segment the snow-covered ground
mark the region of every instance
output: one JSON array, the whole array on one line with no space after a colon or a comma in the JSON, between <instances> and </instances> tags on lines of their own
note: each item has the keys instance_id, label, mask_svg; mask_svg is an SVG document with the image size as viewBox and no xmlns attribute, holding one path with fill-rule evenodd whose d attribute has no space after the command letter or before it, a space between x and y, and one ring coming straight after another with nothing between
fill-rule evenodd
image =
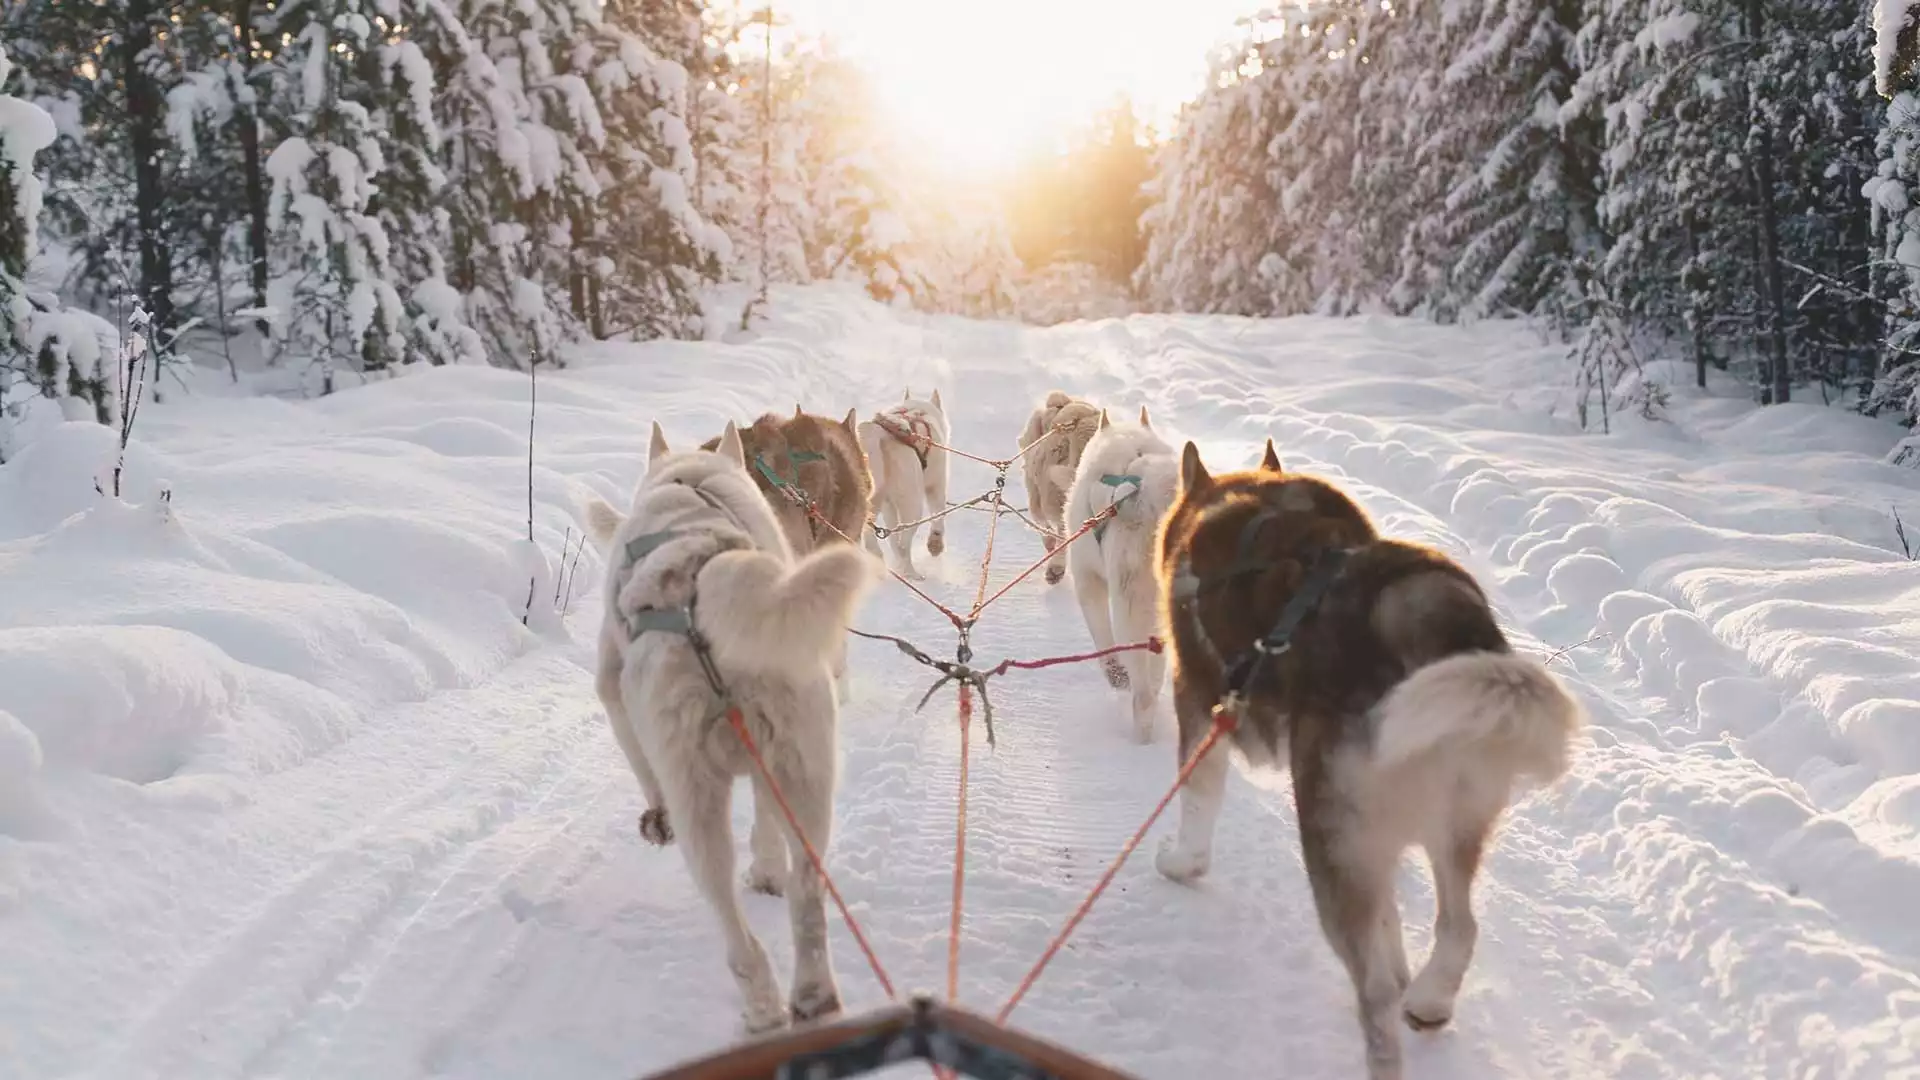
<instances>
[{"instance_id":1,"label":"snow-covered ground","mask_svg":"<svg viewBox=\"0 0 1920 1080\"><path fill-rule=\"evenodd\" d=\"M645 848L633 829L640 799L590 690L600 559L586 552L564 617L544 583L526 629L526 379L503 371L434 369L309 403L182 394L141 414L124 504L94 494L112 435L86 423L49 426L0 474L0 1077L630 1077L732 1040L738 1007L717 934L674 849ZM1572 777L1519 805L1478 888L1483 940L1452 1030L1408 1039L1412 1078L1920 1076L1920 566L1899 551L1893 508L1920 544L1920 475L1878 464L1892 429L1814 405L1768 409L1676 386L1670 423L1632 422L1601 438L1548 415L1563 369L1555 351L1513 325L1450 330L1404 322L1146 317L1036 329L895 314L833 289L786 293L755 341L596 347L540 383L534 537L552 574L586 491L623 504L643 461L649 419L686 444L764 409L842 413L940 387L962 448L1004 457L1038 396L1055 385L1131 410L1144 402L1169 436L1197 438L1215 468L1251 463L1269 433L1291 466L1348 483L1388 533L1441 546L1479 573L1520 642L1547 652L1595 717ZM1235 777L1210 879L1194 889L1168 883L1136 856L1014 1019L1147 1078L1358 1076L1362 1055L1348 987L1312 916L1284 776ZM1123 701L1090 665L1008 675L994 686L1000 747L973 758L961 1000L991 1012L1172 779L1171 718L1151 748L1130 743ZM903 987L943 985L958 758L952 693L912 711L930 676L884 643L856 641L831 872ZM1088 646L1070 591L1033 577L988 611L975 636L981 658L1047 656ZM869 600L859 624L951 655L952 628L897 585ZM952 603L970 600L988 519L958 514L929 587ZM880 992L836 918L832 942L849 1006L878 1004ZM1403 893L1416 963L1432 908L1424 868L1409 860ZM995 550L996 584L1039 557L1040 541L1007 521ZM748 908L785 971L785 904L755 895ZM957 462L954 499L988 487L990 470Z\"/></svg>"}]
</instances>

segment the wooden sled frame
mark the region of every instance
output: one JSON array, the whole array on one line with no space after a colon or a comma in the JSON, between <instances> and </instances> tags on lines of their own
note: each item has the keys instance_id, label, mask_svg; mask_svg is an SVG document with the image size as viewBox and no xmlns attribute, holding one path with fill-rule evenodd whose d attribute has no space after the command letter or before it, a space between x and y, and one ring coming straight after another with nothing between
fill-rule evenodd
<instances>
[{"instance_id":1,"label":"wooden sled frame","mask_svg":"<svg viewBox=\"0 0 1920 1080\"><path fill-rule=\"evenodd\" d=\"M1130 1076L1046 1041L999 1026L991 1020L955 1006L942 1005L921 994L904 1005L893 1005L853 1018L774 1034L649 1075L642 1080L835 1080L868 1074L900 1062L922 1059L976 1080L1136 1080Z\"/></svg>"}]
</instances>

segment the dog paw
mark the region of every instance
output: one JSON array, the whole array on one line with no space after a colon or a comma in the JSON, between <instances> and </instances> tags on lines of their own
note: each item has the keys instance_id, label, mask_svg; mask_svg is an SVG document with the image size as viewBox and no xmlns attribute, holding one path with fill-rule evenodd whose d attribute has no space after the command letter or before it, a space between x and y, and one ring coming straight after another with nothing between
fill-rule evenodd
<instances>
[{"instance_id":1,"label":"dog paw","mask_svg":"<svg viewBox=\"0 0 1920 1080\"><path fill-rule=\"evenodd\" d=\"M1427 1032L1443 1028L1452 1020L1454 1002L1445 995L1434 990L1431 982L1416 979L1405 995L1402 1004L1403 1016L1409 1027L1416 1031Z\"/></svg>"},{"instance_id":2,"label":"dog paw","mask_svg":"<svg viewBox=\"0 0 1920 1080\"><path fill-rule=\"evenodd\" d=\"M790 1004L790 1017L794 1024L806 1023L835 1015L843 1010L836 987L828 986L811 989L804 993L796 991Z\"/></svg>"},{"instance_id":3,"label":"dog paw","mask_svg":"<svg viewBox=\"0 0 1920 1080\"><path fill-rule=\"evenodd\" d=\"M1210 852L1191 852L1180 848L1176 841L1170 838L1161 845L1155 856L1155 869L1165 877L1176 882L1189 883L1205 875L1210 868Z\"/></svg>"},{"instance_id":4,"label":"dog paw","mask_svg":"<svg viewBox=\"0 0 1920 1080\"><path fill-rule=\"evenodd\" d=\"M1119 660L1112 656L1102 658L1102 668L1111 687L1117 690L1127 689L1131 686L1127 670Z\"/></svg>"},{"instance_id":5,"label":"dog paw","mask_svg":"<svg viewBox=\"0 0 1920 1080\"><path fill-rule=\"evenodd\" d=\"M662 808L649 808L638 817L638 832L643 841L655 846L666 846L673 842L674 836L666 810Z\"/></svg>"},{"instance_id":6,"label":"dog paw","mask_svg":"<svg viewBox=\"0 0 1920 1080\"><path fill-rule=\"evenodd\" d=\"M1066 570L1064 566L1049 565L1044 573L1044 579L1047 584L1057 584L1065 578Z\"/></svg>"},{"instance_id":7,"label":"dog paw","mask_svg":"<svg viewBox=\"0 0 1920 1080\"><path fill-rule=\"evenodd\" d=\"M789 1023L789 1017L785 1011L777 1011L762 1015L756 1015L751 1012L743 1014L742 1022L746 1033L749 1037L764 1035L786 1028Z\"/></svg>"},{"instance_id":8,"label":"dog paw","mask_svg":"<svg viewBox=\"0 0 1920 1080\"><path fill-rule=\"evenodd\" d=\"M750 866L743 876L743 884L750 891L770 896L782 896L784 892L784 869Z\"/></svg>"},{"instance_id":9,"label":"dog paw","mask_svg":"<svg viewBox=\"0 0 1920 1080\"><path fill-rule=\"evenodd\" d=\"M938 557L944 552L944 534L940 532L930 532L926 542L926 549L929 555Z\"/></svg>"}]
</instances>

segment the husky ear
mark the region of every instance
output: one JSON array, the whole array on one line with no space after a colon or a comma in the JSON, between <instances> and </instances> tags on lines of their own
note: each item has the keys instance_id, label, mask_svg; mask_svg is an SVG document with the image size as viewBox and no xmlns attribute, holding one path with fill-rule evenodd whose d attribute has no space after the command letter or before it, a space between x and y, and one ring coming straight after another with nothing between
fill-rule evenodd
<instances>
[{"instance_id":1,"label":"husky ear","mask_svg":"<svg viewBox=\"0 0 1920 1080\"><path fill-rule=\"evenodd\" d=\"M903 396L902 400L905 401L911 400L911 394L910 387L909 387L903 391Z\"/></svg>"},{"instance_id":2,"label":"husky ear","mask_svg":"<svg viewBox=\"0 0 1920 1080\"><path fill-rule=\"evenodd\" d=\"M1142 404L1139 415L1139 422L1142 427L1150 429L1150 424L1148 410L1146 406Z\"/></svg>"},{"instance_id":3,"label":"husky ear","mask_svg":"<svg viewBox=\"0 0 1920 1080\"><path fill-rule=\"evenodd\" d=\"M650 465L670 453L669 447L661 425L656 420L652 423L648 462Z\"/></svg>"},{"instance_id":4,"label":"husky ear","mask_svg":"<svg viewBox=\"0 0 1920 1080\"><path fill-rule=\"evenodd\" d=\"M1284 469L1275 449L1271 436L1266 441L1261 467L1265 471L1276 473L1283 473Z\"/></svg>"},{"instance_id":5,"label":"husky ear","mask_svg":"<svg viewBox=\"0 0 1920 1080\"><path fill-rule=\"evenodd\" d=\"M1104 430L1110 426L1110 421L1107 410L1103 408L1100 413L1096 429L1096 433Z\"/></svg>"},{"instance_id":6,"label":"husky ear","mask_svg":"<svg viewBox=\"0 0 1920 1080\"><path fill-rule=\"evenodd\" d=\"M937 387L931 394L930 402L937 408L943 409L941 398Z\"/></svg>"},{"instance_id":7,"label":"husky ear","mask_svg":"<svg viewBox=\"0 0 1920 1080\"><path fill-rule=\"evenodd\" d=\"M1202 490L1210 484L1211 479L1202 461L1197 447L1191 440L1184 444L1181 465L1181 482L1183 491L1193 491Z\"/></svg>"},{"instance_id":8,"label":"husky ear","mask_svg":"<svg viewBox=\"0 0 1920 1080\"><path fill-rule=\"evenodd\" d=\"M745 468L744 450L740 434L734 422L729 421L720 439L718 453Z\"/></svg>"},{"instance_id":9,"label":"husky ear","mask_svg":"<svg viewBox=\"0 0 1920 1080\"><path fill-rule=\"evenodd\" d=\"M851 433L854 433L857 437L857 407L850 407L849 411L841 424Z\"/></svg>"},{"instance_id":10,"label":"husky ear","mask_svg":"<svg viewBox=\"0 0 1920 1080\"><path fill-rule=\"evenodd\" d=\"M796 402L794 414L795 419L800 418L803 414L802 406Z\"/></svg>"}]
</instances>

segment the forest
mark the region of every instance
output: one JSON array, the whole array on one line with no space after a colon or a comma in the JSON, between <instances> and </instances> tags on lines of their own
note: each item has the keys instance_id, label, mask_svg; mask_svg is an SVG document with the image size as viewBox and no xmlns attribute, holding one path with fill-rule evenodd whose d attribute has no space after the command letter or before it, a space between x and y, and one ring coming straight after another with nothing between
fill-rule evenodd
<instances>
[{"instance_id":1,"label":"forest","mask_svg":"<svg viewBox=\"0 0 1920 1080\"><path fill-rule=\"evenodd\" d=\"M912 152L910 134L886 122L882 90L828 41L786 31L779 10L715 0L13 0L0 24L0 409L39 395L112 418L129 356L277 375L279 390L315 395L410 364L562 364L570 342L712 336L750 325L768 284L853 281L878 301L942 313L1043 323L1144 312L1344 316L1377 311L1445 322L1526 317L1563 342L1582 421L1599 430L1621 408L1657 415L1665 390L1647 366L1729 373L1761 404L1814 401L1920 424L1920 206L1914 206L1920 103L1911 86L1915 32L1904 5L1767 0L1340 0L1251 9L1212 57L1210 75L1171 119L1146 118L1124 99L988 182L960 183ZM721 312L703 299L720 283L744 283L748 302ZM1920 439L1907 438L1889 459L1920 465Z\"/></svg>"}]
</instances>

